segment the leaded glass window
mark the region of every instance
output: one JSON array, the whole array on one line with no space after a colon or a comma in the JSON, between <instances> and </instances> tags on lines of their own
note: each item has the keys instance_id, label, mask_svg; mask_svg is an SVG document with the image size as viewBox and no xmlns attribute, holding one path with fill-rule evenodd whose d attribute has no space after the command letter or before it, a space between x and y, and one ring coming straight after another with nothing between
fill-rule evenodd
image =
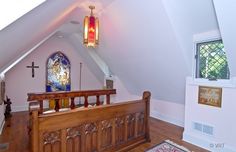
<instances>
[{"instance_id":1,"label":"leaded glass window","mask_svg":"<svg viewBox=\"0 0 236 152\"><path fill-rule=\"evenodd\" d=\"M197 53L196 57L197 61L196 76L198 78L203 78L212 80L219 79L228 79L230 78L230 74L227 59L226 54L224 50L224 46L222 40L214 40L216 41L212 41L201 43L197 43L196 49L197 47Z\"/></svg>"},{"instance_id":2,"label":"leaded glass window","mask_svg":"<svg viewBox=\"0 0 236 152\"><path fill-rule=\"evenodd\" d=\"M47 66L46 71L47 69L47 75L46 90L47 92L56 91L70 91L71 87L70 76L70 62L68 58L62 53L60 52L56 52L49 57L47 61Z\"/></svg>"}]
</instances>

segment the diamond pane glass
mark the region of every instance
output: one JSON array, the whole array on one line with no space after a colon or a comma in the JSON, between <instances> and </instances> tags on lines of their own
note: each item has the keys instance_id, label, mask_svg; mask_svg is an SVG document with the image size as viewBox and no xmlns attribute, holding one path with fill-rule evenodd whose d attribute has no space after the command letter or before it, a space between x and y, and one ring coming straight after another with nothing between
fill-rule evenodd
<instances>
[{"instance_id":1,"label":"diamond pane glass","mask_svg":"<svg viewBox=\"0 0 236 152\"><path fill-rule=\"evenodd\" d=\"M229 79L229 69L226 56L224 49L224 44L223 46L222 40L216 40L218 41L213 41L201 43L198 43L197 46L198 57L197 64L198 65L197 72L197 76L198 78L215 79Z\"/></svg>"}]
</instances>

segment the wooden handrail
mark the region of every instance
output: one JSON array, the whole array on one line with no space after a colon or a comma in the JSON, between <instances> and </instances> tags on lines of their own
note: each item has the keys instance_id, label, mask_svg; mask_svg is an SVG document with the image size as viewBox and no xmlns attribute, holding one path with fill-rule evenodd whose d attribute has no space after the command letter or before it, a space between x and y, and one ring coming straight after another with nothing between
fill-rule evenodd
<instances>
[{"instance_id":1,"label":"wooden handrail","mask_svg":"<svg viewBox=\"0 0 236 152\"><path fill-rule=\"evenodd\" d=\"M39 107L39 112L42 113L43 111L43 101L47 100L55 100L55 111L59 111L60 107L59 101L61 100L59 99L64 99L68 98L71 99L70 109L74 109L75 107L74 99L77 97L84 97L84 106L87 107L88 107L88 97L92 96L96 96L97 102L96 100L96 105L101 105L99 97L103 95L107 96L106 97L106 103L109 104L110 104L110 95L112 94L116 94L116 90L114 89L104 89L102 90L91 90L73 91L69 91L51 92L31 93L28 93L28 102L38 103L40 108Z\"/></svg>"},{"instance_id":2,"label":"wooden handrail","mask_svg":"<svg viewBox=\"0 0 236 152\"><path fill-rule=\"evenodd\" d=\"M116 94L116 89L104 89L102 90L90 90L72 91L67 91L49 92L31 93L27 93L28 97L27 101L42 100L57 99L64 98L81 97L88 96L107 95Z\"/></svg>"}]
</instances>

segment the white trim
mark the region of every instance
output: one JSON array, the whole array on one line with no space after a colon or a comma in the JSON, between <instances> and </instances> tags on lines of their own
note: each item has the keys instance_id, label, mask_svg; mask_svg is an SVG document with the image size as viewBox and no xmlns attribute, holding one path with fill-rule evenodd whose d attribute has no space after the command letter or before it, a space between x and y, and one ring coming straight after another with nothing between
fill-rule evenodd
<instances>
[{"instance_id":1,"label":"white trim","mask_svg":"<svg viewBox=\"0 0 236 152\"><path fill-rule=\"evenodd\" d=\"M17 112L24 111L28 111L28 105L23 105L25 106L12 106L12 112Z\"/></svg>"},{"instance_id":2,"label":"white trim","mask_svg":"<svg viewBox=\"0 0 236 152\"><path fill-rule=\"evenodd\" d=\"M198 42L211 41L216 39L220 39L221 38L221 34L219 30L220 29L214 29L216 30L206 31L208 32L198 33L193 35L193 42Z\"/></svg>"},{"instance_id":3,"label":"white trim","mask_svg":"<svg viewBox=\"0 0 236 152\"><path fill-rule=\"evenodd\" d=\"M224 144L220 147L216 147L215 145L219 142L211 141L207 140L203 138L194 136L190 134L186 133L186 131L184 131L183 134L183 140L190 143L203 148L213 152L236 152L236 147L233 147L229 145L226 145L225 143L221 143Z\"/></svg>"},{"instance_id":4,"label":"white trim","mask_svg":"<svg viewBox=\"0 0 236 152\"><path fill-rule=\"evenodd\" d=\"M5 120L4 119L0 127L0 135L1 135L5 124Z\"/></svg>"},{"instance_id":5,"label":"white trim","mask_svg":"<svg viewBox=\"0 0 236 152\"><path fill-rule=\"evenodd\" d=\"M190 85L199 85L208 86L217 87L232 88L236 88L236 77L232 77L232 78L228 80L224 80L210 81L206 79L195 79L191 77L187 77L187 84Z\"/></svg>"},{"instance_id":6,"label":"white trim","mask_svg":"<svg viewBox=\"0 0 236 152\"><path fill-rule=\"evenodd\" d=\"M160 113L156 111L151 111L150 114L151 117L162 120L163 121L165 121L181 127L184 127L184 122L181 120L168 116Z\"/></svg>"},{"instance_id":7,"label":"white trim","mask_svg":"<svg viewBox=\"0 0 236 152\"><path fill-rule=\"evenodd\" d=\"M12 108L12 112L16 112L27 111L29 110L29 106L28 105L18 106L14 106L13 104ZM44 110L46 108L48 108L48 104L44 104L43 106Z\"/></svg>"},{"instance_id":8,"label":"white trim","mask_svg":"<svg viewBox=\"0 0 236 152\"><path fill-rule=\"evenodd\" d=\"M4 73L0 73L0 80L4 80L5 78L5 77Z\"/></svg>"}]
</instances>

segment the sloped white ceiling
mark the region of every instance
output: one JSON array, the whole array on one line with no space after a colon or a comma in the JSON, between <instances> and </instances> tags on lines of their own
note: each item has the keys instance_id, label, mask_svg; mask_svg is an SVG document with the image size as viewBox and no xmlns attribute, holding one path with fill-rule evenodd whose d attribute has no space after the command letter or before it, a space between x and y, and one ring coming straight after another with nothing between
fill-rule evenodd
<instances>
[{"instance_id":1,"label":"sloped white ceiling","mask_svg":"<svg viewBox=\"0 0 236 152\"><path fill-rule=\"evenodd\" d=\"M185 77L188 71L187 64L183 57L183 54L179 46L170 22L163 6L162 1L158 0L143 1L139 0L131 0L127 1L123 0L113 2L100 16L101 30L101 43L97 51L107 63L114 74L118 76L132 93L139 95L145 90L150 90L154 98L180 103L184 103L184 95Z\"/></svg>"},{"instance_id":2,"label":"sloped white ceiling","mask_svg":"<svg viewBox=\"0 0 236 152\"><path fill-rule=\"evenodd\" d=\"M193 35L197 34L214 30L219 30L218 25L212 0L162 0L166 9L167 13L180 45L185 56L184 57L188 64L188 75L192 75L193 62L194 50Z\"/></svg>"},{"instance_id":3,"label":"sloped white ceiling","mask_svg":"<svg viewBox=\"0 0 236 152\"><path fill-rule=\"evenodd\" d=\"M230 71L230 75L231 77L235 77L236 75L236 59L235 61L236 53L235 37L236 35L236 20L235 16L236 12L236 1L234 0L214 0L214 4L216 11L217 17L219 24L220 29L223 40L224 45L229 64Z\"/></svg>"},{"instance_id":4,"label":"sloped white ceiling","mask_svg":"<svg viewBox=\"0 0 236 152\"><path fill-rule=\"evenodd\" d=\"M0 47L1 45L0 52L0 73L17 59L38 43L47 36L59 27L63 22L67 16L77 5L78 1L74 0L57 0L56 4L54 0L48 0L42 4L13 23L9 26L0 31Z\"/></svg>"},{"instance_id":5,"label":"sloped white ceiling","mask_svg":"<svg viewBox=\"0 0 236 152\"><path fill-rule=\"evenodd\" d=\"M20 58L25 58L22 56L27 56L26 53L28 54L34 51L35 47L39 46L46 40L56 33L57 35L67 37L69 42L72 40L68 37L74 33L82 36L83 17L91 12L88 7L90 5L96 5L95 13L100 14L108 5L115 0L58 0L54 1L52 0L48 0L40 6L36 8L30 12L20 18L6 28L0 31L0 46L1 44L0 53L0 73L4 73L17 63L16 60ZM91 65L93 71L100 71L93 68L98 65ZM102 73L97 72L97 76L100 78ZM82 46L78 48L80 50ZM103 80L103 77L100 79ZM78 44L82 45L82 43Z\"/></svg>"},{"instance_id":6,"label":"sloped white ceiling","mask_svg":"<svg viewBox=\"0 0 236 152\"><path fill-rule=\"evenodd\" d=\"M95 13L99 14L100 22L100 44L96 50L98 54L102 57L110 68L113 74L117 75L124 83L130 92L139 96L145 90L150 90L154 98L167 101L179 103L184 103L185 89L185 80L186 76L191 76L192 72L192 67L193 45L192 38L193 34L214 30L218 28L213 6L211 0L200 0L196 1L182 0L171 0L167 1L163 0L151 0L147 1L137 0L102 0L98 1L94 0L85 1L67 0L49 0L1 32L0 37L1 52L0 61L0 70L7 66L19 56L23 54L38 42L55 30L61 25L71 20L78 21L78 28L70 28L67 32L62 29L62 33L66 35L71 43L79 49L83 49L80 42L76 45L76 40L73 36L73 31L76 34L82 34L83 16L89 13L86 9L87 5L92 4L96 4L96 9Z\"/></svg>"},{"instance_id":7,"label":"sloped white ceiling","mask_svg":"<svg viewBox=\"0 0 236 152\"><path fill-rule=\"evenodd\" d=\"M32 1L25 0L17 1L9 0L7 1L0 1L0 20L1 18L0 26L0 30L1 30L13 22L20 17L28 12L42 3L46 1L44 0L30 0Z\"/></svg>"},{"instance_id":8,"label":"sloped white ceiling","mask_svg":"<svg viewBox=\"0 0 236 152\"><path fill-rule=\"evenodd\" d=\"M101 14L101 26L102 30L101 43L99 47L98 52L105 60L108 64L113 72L123 81L131 92L138 95L144 90L150 90L154 98L179 103L184 103L185 89L185 78L192 75L192 68L194 50L193 49L193 34L204 32L217 29L218 27L214 11L213 5L211 0L200 0L196 1L182 0L177 1L173 0L166 1L164 0L152 0L148 1L134 0L127 1L123 0L119 0L114 2L108 9Z\"/></svg>"}]
</instances>

